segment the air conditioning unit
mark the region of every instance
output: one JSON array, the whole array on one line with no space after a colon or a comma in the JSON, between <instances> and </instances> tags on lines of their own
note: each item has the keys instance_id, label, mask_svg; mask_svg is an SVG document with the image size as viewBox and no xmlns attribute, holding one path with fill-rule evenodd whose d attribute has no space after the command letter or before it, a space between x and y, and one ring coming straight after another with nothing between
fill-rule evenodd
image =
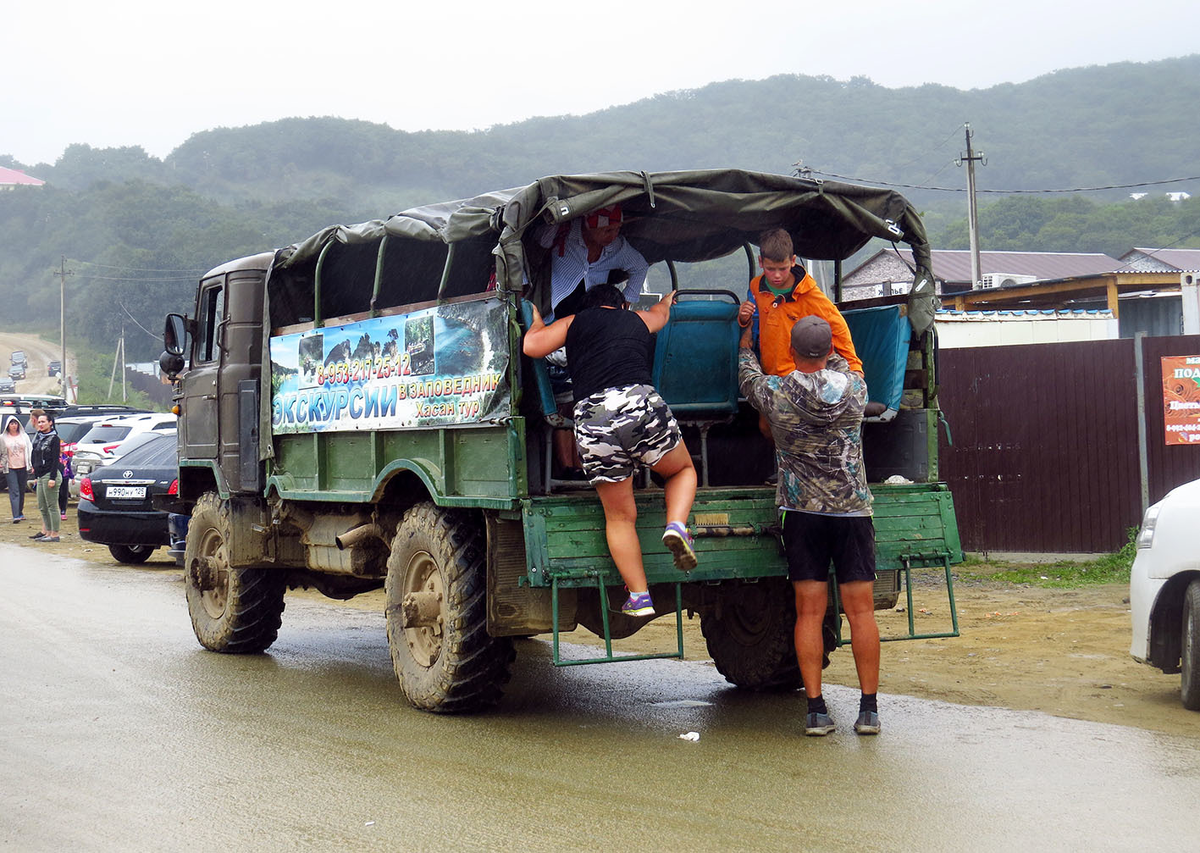
<instances>
[{"instance_id":1,"label":"air conditioning unit","mask_svg":"<svg viewBox=\"0 0 1200 853\"><path fill-rule=\"evenodd\" d=\"M1032 283L1038 280L1037 276L1023 274L1001 273L988 273L983 275L978 289L989 289L1015 285Z\"/></svg>"}]
</instances>

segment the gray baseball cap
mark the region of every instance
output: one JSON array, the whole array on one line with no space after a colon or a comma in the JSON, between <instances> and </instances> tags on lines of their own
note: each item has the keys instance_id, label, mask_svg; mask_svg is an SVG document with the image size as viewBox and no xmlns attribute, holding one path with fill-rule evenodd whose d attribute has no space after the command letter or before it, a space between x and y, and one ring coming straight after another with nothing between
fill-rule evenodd
<instances>
[{"instance_id":1,"label":"gray baseball cap","mask_svg":"<svg viewBox=\"0 0 1200 853\"><path fill-rule=\"evenodd\" d=\"M802 318L796 322L791 331L790 340L792 349L801 357L818 358L828 355L832 348L832 334L831 329L827 321L817 315L809 315Z\"/></svg>"}]
</instances>

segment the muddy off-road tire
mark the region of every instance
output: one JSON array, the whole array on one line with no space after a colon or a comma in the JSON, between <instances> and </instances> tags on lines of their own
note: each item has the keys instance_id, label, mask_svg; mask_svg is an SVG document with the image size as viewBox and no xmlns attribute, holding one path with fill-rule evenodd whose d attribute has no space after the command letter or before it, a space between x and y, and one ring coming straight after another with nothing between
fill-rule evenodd
<instances>
[{"instance_id":1,"label":"muddy off-road tire","mask_svg":"<svg viewBox=\"0 0 1200 853\"><path fill-rule=\"evenodd\" d=\"M720 606L701 615L701 629L709 653L718 671L732 684L748 690L793 690L803 686L794 650L795 609L792 585L785 579L772 578L749 584L729 584ZM827 626L824 665L828 665L830 631Z\"/></svg>"},{"instance_id":2,"label":"muddy off-road tire","mask_svg":"<svg viewBox=\"0 0 1200 853\"><path fill-rule=\"evenodd\" d=\"M280 570L251 568L229 569L226 549L229 527L229 508L214 493L207 493L196 503L187 532L184 562L184 579L189 612L196 637L205 648L218 652L236 654L259 653L268 648L277 637L285 604L286 577Z\"/></svg>"},{"instance_id":3,"label":"muddy off-road tire","mask_svg":"<svg viewBox=\"0 0 1200 853\"><path fill-rule=\"evenodd\" d=\"M510 638L492 638L486 631L486 565L482 525L467 514L439 508L426 501L407 510L392 542L385 588L387 633L394 669L406 698L416 707L440 713L472 712L495 704L501 697L515 652Z\"/></svg>"},{"instance_id":4,"label":"muddy off-road tire","mask_svg":"<svg viewBox=\"0 0 1200 853\"><path fill-rule=\"evenodd\" d=\"M119 545L115 544L109 546L110 554L120 563L133 565L145 563L155 550L155 546L145 545Z\"/></svg>"},{"instance_id":5,"label":"muddy off-road tire","mask_svg":"<svg viewBox=\"0 0 1200 853\"><path fill-rule=\"evenodd\" d=\"M1200 710L1200 580L1194 580L1189 584L1185 596L1182 617L1181 654L1181 698L1183 706L1190 710Z\"/></svg>"}]
</instances>

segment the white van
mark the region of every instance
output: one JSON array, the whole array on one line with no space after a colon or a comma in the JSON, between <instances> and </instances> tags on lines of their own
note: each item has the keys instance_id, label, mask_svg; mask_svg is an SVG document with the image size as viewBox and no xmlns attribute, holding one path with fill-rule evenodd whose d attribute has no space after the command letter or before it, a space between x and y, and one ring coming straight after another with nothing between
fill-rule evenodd
<instances>
[{"instance_id":1,"label":"white van","mask_svg":"<svg viewBox=\"0 0 1200 853\"><path fill-rule=\"evenodd\" d=\"M1181 697L1183 705L1190 710L1200 710L1200 551L1196 539L1196 527L1200 517L1200 479L1178 487L1147 509L1137 540L1137 554L1131 571L1130 600L1132 619L1131 655L1140 662L1158 667L1165 673L1181 673Z\"/></svg>"}]
</instances>

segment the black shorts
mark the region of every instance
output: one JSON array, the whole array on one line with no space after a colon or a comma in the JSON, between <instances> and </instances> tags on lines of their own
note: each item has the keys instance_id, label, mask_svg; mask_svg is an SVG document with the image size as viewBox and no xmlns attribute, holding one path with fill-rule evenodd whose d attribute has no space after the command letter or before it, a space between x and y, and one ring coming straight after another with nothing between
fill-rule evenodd
<instances>
[{"instance_id":1,"label":"black shorts","mask_svg":"<svg viewBox=\"0 0 1200 853\"><path fill-rule=\"evenodd\" d=\"M830 562L834 566L838 583L875 580L875 535L872 519L868 516L830 516L794 511L784 511L783 540L788 566L788 576L791 581L828 581Z\"/></svg>"}]
</instances>

